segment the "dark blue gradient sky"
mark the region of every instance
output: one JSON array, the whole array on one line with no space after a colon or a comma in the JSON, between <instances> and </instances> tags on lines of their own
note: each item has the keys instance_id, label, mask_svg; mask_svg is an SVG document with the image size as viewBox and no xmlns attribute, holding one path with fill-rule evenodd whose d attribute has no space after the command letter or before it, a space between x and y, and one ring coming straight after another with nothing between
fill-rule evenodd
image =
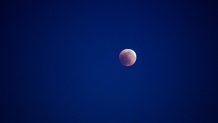
<instances>
[{"instance_id":1,"label":"dark blue gradient sky","mask_svg":"<svg viewBox=\"0 0 218 123\"><path fill-rule=\"evenodd\" d=\"M217 106L218 102L217 95L217 65L218 61L217 46L217 9L214 1L175 1L171 2L163 1L76 1L62 1L55 0L51 1L39 1L35 2L25 1L4 1L1 6L3 14L1 33L2 50L4 54L3 58L4 64L1 84L3 88L1 96L2 114L1 123L217 123L218 115ZM134 49L138 57L136 64L130 68L123 67L120 63L118 57L120 51L125 48L129 48Z\"/></svg>"}]
</instances>

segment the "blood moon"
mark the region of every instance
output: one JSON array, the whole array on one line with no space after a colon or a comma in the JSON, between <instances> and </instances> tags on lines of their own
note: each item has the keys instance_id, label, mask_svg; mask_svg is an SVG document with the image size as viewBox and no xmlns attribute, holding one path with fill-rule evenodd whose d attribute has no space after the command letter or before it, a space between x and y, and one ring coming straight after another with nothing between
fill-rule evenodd
<instances>
[{"instance_id":1,"label":"blood moon","mask_svg":"<svg viewBox=\"0 0 218 123\"><path fill-rule=\"evenodd\" d=\"M129 49L125 49L121 51L119 55L119 59L122 65L127 66L125 67L129 67L133 65L134 64L135 64L137 57L135 52L133 51L135 50Z\"/></svg>"}]
</instances>

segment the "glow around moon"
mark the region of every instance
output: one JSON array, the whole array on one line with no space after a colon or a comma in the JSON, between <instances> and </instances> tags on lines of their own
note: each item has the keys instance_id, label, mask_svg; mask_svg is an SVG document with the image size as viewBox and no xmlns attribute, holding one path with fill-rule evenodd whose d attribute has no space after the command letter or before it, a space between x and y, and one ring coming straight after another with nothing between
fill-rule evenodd
<instances>
[{"instance_id":1,"label":"glow around moon","mask_svg":"<svg viewBox=\"0 0 218 123\"><path fill-rule=\"evenodd\" d=\"M125 49L121 51L119 55L119 59L122 65L127 66L128 67L133 65L134 64L135 64L137 57L135 52L131 49Z\"/></svg>"}]
</instances>

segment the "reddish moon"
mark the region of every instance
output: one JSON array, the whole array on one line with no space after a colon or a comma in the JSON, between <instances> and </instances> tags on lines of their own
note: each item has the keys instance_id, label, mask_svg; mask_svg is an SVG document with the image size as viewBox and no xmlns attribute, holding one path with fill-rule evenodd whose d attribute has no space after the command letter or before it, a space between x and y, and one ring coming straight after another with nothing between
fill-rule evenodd
<instances>
[{"instance_id":1,"label":"reddish moon","mask_svg":"<svg viewBox=\"0 0 218 123\"><path fill-rule=\"evenodd\" d=\"M119 59L122 65L127 66L125 67L129 67L133 65L134 63L135 65L136 59L137 57L135 52L131 49L125 49L121 51L119 55Z\"/></svg>"}]
</instances>

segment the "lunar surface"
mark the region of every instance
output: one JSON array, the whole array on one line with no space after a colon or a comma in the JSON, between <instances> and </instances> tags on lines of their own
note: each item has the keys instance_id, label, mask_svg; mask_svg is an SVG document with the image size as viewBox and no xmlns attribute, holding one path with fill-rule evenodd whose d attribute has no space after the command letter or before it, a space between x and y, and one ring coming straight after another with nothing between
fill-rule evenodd
<instances>
[{"instance_id":1,"label":"lunar surface","mask_svg":"<svg viewBox=\"0 0 218 123\"><path fill-rule=\"evenodd\" d=\"M119 59L122 65L123 65L128 67L133 65L134 63L135 65L136 59L137 57L135 52L131 49L125 49L121 51L119 55Z\"/></svg>"}]
</instances>

